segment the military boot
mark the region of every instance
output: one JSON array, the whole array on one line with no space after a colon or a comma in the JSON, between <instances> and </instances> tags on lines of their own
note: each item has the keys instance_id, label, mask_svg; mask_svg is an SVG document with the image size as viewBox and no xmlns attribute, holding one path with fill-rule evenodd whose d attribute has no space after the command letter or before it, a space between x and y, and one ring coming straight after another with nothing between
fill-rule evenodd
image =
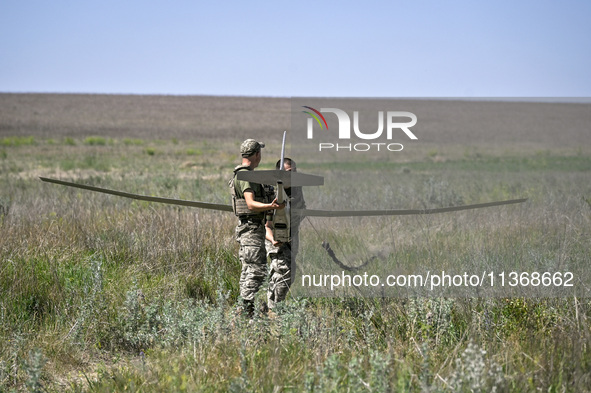
<instances>
[{"instance_id":1,"label":"military boot","mask_svg":"<svg viewBox=\"0 0 591 393\"><path fill-rule=\"evenodd\" d=\"M243 303L243 315L249 318L253 318L254 314L254 300L250 301L244 300Z\"/></svg>"}]
</instances>

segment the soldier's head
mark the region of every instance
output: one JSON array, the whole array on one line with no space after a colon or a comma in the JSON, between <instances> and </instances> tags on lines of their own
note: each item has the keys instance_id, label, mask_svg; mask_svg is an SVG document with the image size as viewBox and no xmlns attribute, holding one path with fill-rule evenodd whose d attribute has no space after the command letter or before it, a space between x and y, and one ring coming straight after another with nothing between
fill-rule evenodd
<instances>
[{"instance_id":1,"label":"soldier's head","mask_svg":"<svg viewBox=\"0 0 591 393\"><path fill-rule=\"evenodd\" d=\"M283 170L287 171L291 171L296 172L297 170L295 161L292 160L292 159L285 157L284 160L284 166ZM281 160L278 160L276 164L276 169L282 169L280 168L281 162Z\"/></svg>"},{"instance_id":2,"label":"soldier's head","mask_svg":"<svg viewBox=\"0 0 591 393\"><path fill-rule=\"evenodd\" d=\"M250 166L254 169L260 163L261 159L261 149L265 147L265 144L257 141L253 139L247 139L241 144L241 148L240 150L243 162L248 161Z\"/></svg>"}]
</instances>

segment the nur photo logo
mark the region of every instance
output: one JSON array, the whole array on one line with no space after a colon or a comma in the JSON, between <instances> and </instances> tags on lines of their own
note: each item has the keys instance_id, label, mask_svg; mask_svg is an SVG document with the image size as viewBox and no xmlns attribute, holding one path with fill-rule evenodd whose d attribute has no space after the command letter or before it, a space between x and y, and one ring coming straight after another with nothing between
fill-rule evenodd
<instances>
[{"instance_id":1,"label":"nur photo logo","mask_svg":"<svg viewBox=\"0 0 591 393\"><path fill-rule=\"evenodd\" d=\"M308 115L307 119L306 136L308 140L314 140L314 127L319 127L324 138L330 135L331 142L322 141L318 145L318 151L325 151L329 150L336 151L362 152L373 151L401 151L404 147L400 142L391 142L395 138L404 135L411 140L417 140L417 137L410 128L416 125L417 117L414 113L405 111L377 111L377 130L362 130L360 124L360 116L359 111L352 111L352 117L344 110L337 108L324 108L316 109L310 106L302 106L302 112ZM336 115L337 133L333 137L329 132L329 125L323 113ZM356 139L369 142L353 143ZM334 117L330 116L329 118L334 122Z\"/></svg>"}]
</instances>

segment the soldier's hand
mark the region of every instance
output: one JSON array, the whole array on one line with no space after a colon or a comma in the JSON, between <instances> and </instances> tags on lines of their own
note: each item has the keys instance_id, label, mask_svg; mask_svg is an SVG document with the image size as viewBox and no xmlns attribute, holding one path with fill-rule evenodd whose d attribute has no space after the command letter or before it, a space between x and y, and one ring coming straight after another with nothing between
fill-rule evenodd
<instances>
[{"instance_id":1,"label":"soldier's hand","mask_svg":"<svg viewBox=\"0 0 591 393\"><path fill-rule=\"evenodd\" d=\"M281 209L285 208L286 204L285 200L283 203L279 204L277 202L277 198L275 198L271 203L271 209Z\"/></svg>"}]
</instances>

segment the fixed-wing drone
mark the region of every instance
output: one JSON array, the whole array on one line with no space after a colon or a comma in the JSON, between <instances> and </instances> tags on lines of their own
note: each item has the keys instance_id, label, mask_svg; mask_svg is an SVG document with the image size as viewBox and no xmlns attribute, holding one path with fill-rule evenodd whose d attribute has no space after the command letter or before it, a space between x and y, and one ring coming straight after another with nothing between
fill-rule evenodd
<instances>
[{"instance_id":1,"label":"fixed-wing drone","mask_svg":"<svg viewBox=\"0 0 591 393\"><path fill-rule=\"evenodd\" d=\"M527 198L500 201L441 208L404 210L327 210L299 209L295 212L291 210L285 189L290 187L311 186L319 186L324 185L324 177L294 172L284 170L285 146L286 131L284 133L281 153L280 170L239 171L237 175L237 179L262 184L271 185L275 184L275 195L279 204L286 202L286 208L274 211L273 226L274 239L281 242L288 242L290 238L290 218L293 213L298 214L302 217L341 217L374 216L417 215L432 214L482 208L487 207L521 203L525 202ZM229 205L141 195L113 190L55 179L40 177L41 181L72 187L144 201L194 207L206 209L233 212L233 207Z\"/></svg>"}]
</instances>

